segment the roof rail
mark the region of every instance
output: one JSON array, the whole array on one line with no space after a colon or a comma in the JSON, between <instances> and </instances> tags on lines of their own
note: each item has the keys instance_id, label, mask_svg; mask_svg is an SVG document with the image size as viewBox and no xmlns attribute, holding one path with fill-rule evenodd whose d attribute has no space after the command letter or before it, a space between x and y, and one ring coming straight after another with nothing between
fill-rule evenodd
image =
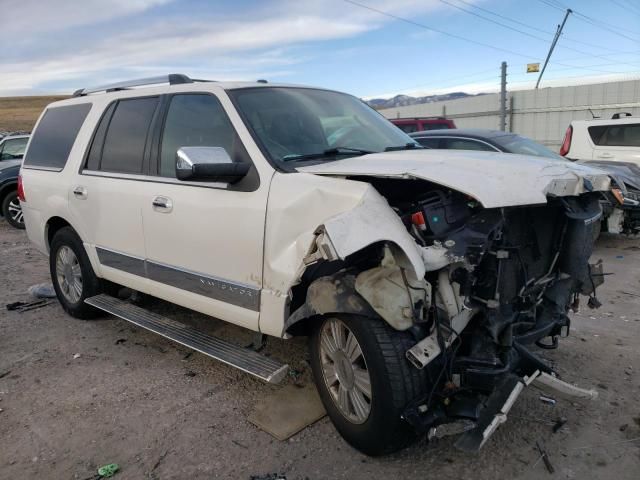
<instances>
[{"instance_id":1,"label":"roof rail","mask_svg":"<svg viewBox=\"0 0 640 480\"><path fill-rule=\"evenodd\" d=\"M612 117L612 119L616 120L625 117L632 117L632 114L628 112L620 112L618 113L614 113Z\"/></svg>"},{"instance_id":2,"label":"roof rail","mask_svg":"<svg viewBox=\"0 0 640 480\"><path fill-rule=\"evenodd\" d=\"M128 89L132 87L165 83L169 83L171 85L191 83L195 81L183 74L170 74L166 75L126 81L90 88L86 88L77 90L73 93L73 97L77 97L102 91L109 92Z\"/></svg>"}]
</instances>

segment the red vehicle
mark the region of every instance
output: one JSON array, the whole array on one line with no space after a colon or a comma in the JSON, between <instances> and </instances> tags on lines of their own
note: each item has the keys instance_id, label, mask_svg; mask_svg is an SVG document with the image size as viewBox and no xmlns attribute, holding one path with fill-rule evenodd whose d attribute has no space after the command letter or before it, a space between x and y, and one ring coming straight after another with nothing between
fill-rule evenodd
<instances>
[{"instance_id":1,"label":"red vehicle","mask_svg":"<svg viewBox=\"0 0 640 480\"><path fill-rule=\"evenodd\" d=\"M449 129L456 129L455 123L452 120L441 117L422 117L420 118L404 118L390 119L391 122L406 133L411 133L419 131Z\"/></svg>"}]
</instances>

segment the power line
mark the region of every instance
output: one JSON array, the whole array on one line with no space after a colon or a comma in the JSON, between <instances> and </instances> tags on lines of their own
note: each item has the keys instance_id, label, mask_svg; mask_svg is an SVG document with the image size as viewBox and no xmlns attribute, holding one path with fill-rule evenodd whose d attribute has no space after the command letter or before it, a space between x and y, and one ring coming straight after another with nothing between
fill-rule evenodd
<instances>
[{"instance_id":1,"label":"power line","mask_svg":"<svg viewBox=\"0 0 640 480\"><path fill-rule=\"evenodd\" d=\"M609 0L613 3L626 11L633 13L637 15L640 14L640 13L637 9L636 11L637 6L635 6L632 4L628 4L625 2L624 4L619 1L615 0Z\"/></svg>"},{"instance_id":2,"label":"power line","mask_svg":"<svg viewBox=\"0 0 640 480\"><path fill-rule=\"evenodd\" d=\"M602 29L619 36L638 43L640 39L631 37L625 34L620 32L620 30L628 31L635 34L636 33L617 25L607 23L602 20L595 19L578 11L572 9L577 19ZM555 0L540 0L538 1L552 8L559 10L566 10L567 7L561 3Z\"/></svg>"},{"instance_id":3,"label":"power line","mask_svg":"<svg viewBox=\"0 0 640 480\"><path fill-rule=\"evenodd\" d=\"M473 4L465 0L456 0L470 7L487 13L494 16L522 26L529 29L542 33L551 35L555 35L555 32L531 26L526 23L496 12ZM564 35L561 37L566 41L604 50L614 53L614 51L610 51L600 45L590 43L568 37Z\"/></svg>"}]
</instances>

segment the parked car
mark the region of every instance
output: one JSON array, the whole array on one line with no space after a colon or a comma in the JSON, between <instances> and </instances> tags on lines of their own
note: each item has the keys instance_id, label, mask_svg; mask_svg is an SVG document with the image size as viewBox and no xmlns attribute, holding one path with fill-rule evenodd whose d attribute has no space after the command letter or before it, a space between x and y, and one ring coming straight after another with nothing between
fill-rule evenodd
<instances>
[{"instance_id":1,"label":"parked car","mask_svg":"<svg viewBox=\"0 0 640 480\"><path fill-rule=\"evenodd\" d=\"M567 129L560 151L561 155L572 160L586 161L591 160L634 163L640 167L640 117L634 117L629 114L614 114L612 119L597 119L578 121L572 121Z\"/></svg>"},{"instance_id":2,"label":"parked car","mask_svg":"<svg viewBox=\"0 0 640 480\"><path fill-rule=\"evenodd\" d=\"M453 120L447 119L444 117L418 117L416 118L404 118L390 119L391 122L406 133L410 133L419 131L434 130L451 129L456 128Z\"/></svg>"},{"instance_id":3,"label":"parked car","mask_svg":"<svg viewBox=\"0 0 640 480\"><path fill-rule=\"evenodd\" d=\"M7 222L15 228L24 229L24 220L21 207L17 193L17 188L18 178L21 162L20 160L5 160L0 163L0 216L4 217Z\"/></svg>"},{"instance_id":4,"label":"parked car","mask_svg":"<svg viewBox=\"0 0 640 480\"><path fill-rule=\"evenodd\" d=\"M424 147L438 149L471 150L490 151L538 156L555 160L566 161L567 159L529 138L509 132L481 129L453 129L455 130L417 132L410 135ZM605 171L613 179L612 190L603 194L602 204L603 208L602 230L612 233L635 233L640 230L640 168L634 164L618 162L594 161L580 162Z\"/></svg>"},{"instance_id":5,"label":"parked car","mask_svg":"<svg viewBox=\"0 0 640 480\"><path fill-rule=\"evenodd\" d=\"M10 135L3 137L0 141L0 161L15 160L22 159L29 139L29 134L19 134L17 135Z\"/></svg>"},{"instance_id":6,"label":"parked car","mask_svg":"<svg viewBox=\"0 0 640 480\"><path fill-rule=\"evenodd\" d=\"M582 292L596 306L595 289L603 280L601 264L589 265L594 225L600 217L599 192L609 190L609 176L588 167L529 156L516 164L501 154L482 152L444 152L425 149L354 96L322 89L260 83L204 82L177 75L122 83L76 92L73 98L50 104L39 118L24 160L18 189L31 242L49 257L52 281L61 306L72 316L86 320L106 311L270 382L279 382L289 371L280 361L209 335L114 296L120 285L276 338L309 335L310 363L318 392L335 427L351 445L372 456L397 450L424 433L439 434L444 423L468 429L457 442L460 447L474 452L488 440L526 384L578 393L573 386L558 379L550 365L529 349L535 342L553 349L569 330L568 308Z\"/></svg>"}]
</instances>

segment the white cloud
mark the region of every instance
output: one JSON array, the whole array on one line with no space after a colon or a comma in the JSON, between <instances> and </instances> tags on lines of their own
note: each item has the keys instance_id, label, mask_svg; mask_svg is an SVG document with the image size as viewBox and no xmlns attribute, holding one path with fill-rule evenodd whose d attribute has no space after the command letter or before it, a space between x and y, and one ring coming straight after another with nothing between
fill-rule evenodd
<instances>
[{"instance_id":1,"label":"white cloud","mask_svg":"<svg viewBox=\"0 0 640 480\"><path fill-rule=\"evenodd\" d=\"M35 45L42 38L42 46L29 50L11 52L13 60L7 60L0 64L0 94L41 90L43 85L54 82L69 85L68 92L79 86L80 82L98 80L102 84L105 78L114 75L128 75L145 69L155 74L164 73L174 65L187 72L202 72L214 78L222 78L236 74L235 78L273 77L290 73L294 65L301 62L305 55L293 54L287 47L330 40L348 39L379 27L394 20L340 0L261 2L257 11L239 12L236 16L216 14L215 6L207 16L183 11L170 18L153 15L152 9L171 0L93 0L71 1L5 0L9 9L15 8L20 14L15 22L3 22L15 31L30 32L27 39ZM396 14L417 14L443 7L437 0L367 0L365 4ZM46 33L55 30L68 37L61 48L46 45ZM108 34L91 37L85 29L95 25ZM121 21L137 19L135 28L121 29ZM74 28L85 28L81 38L74 37Z\"/></svg>"}]
</instances>

